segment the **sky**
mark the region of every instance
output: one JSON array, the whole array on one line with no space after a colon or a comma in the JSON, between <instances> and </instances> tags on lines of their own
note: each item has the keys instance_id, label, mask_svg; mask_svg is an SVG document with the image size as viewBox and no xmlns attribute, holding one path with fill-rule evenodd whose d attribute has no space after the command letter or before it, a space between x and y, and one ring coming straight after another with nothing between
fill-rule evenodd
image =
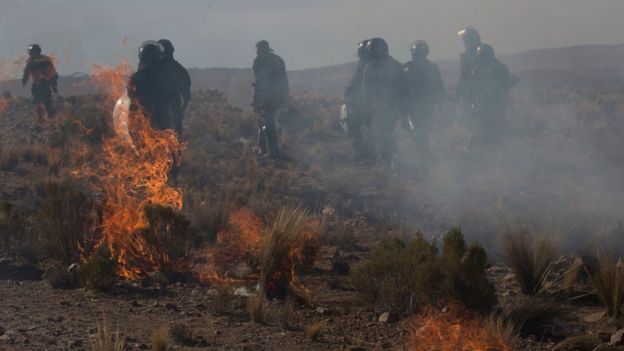
<instances>
[{"instance_id":1,"label":"sky","mask_svg":"<svg viewBox=\"0 0 624 351\"><path fill-rule=\"evenodd\" d=\"M87 72L92 64L114 64L124 58L136 65L136 49L143 40L168 38L175 44L177 60L190 67L249 67L254 56L254 43L261 39L267 39L278 54L284 58L289 69L317 67L354 61L356 43L366 38L380 36L388 40L392 56L403 61L408 60L410 43L418 38L429 41L432 59L455 59L463 48L456 34L461 27L472 25L478 28L485 42L492 44L498 53L512 53L531 49L588 44L618 44L624 42L624 1L618 0L273 0L0 0L0 62L14 60L22 55L29 43L40 43L45 52L56 52L60 73Z\"/></svg>"}]
</instances>

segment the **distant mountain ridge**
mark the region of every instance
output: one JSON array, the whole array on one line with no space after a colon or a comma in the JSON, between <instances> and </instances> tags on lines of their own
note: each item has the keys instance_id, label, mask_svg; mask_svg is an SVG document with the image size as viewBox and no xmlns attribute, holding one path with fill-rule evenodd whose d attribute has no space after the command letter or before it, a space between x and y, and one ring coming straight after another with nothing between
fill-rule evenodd
<instances>
[{"instance_id":1,"label":"distant mountain ridge","mask_svg":"<svg viewBox=\"0 0 624 351\"><path fill-rule=\"evenodd\" d=\"M617 45L582 45L558 48L535 49L512 54L499 55L499 59L507 65L511 71L520 77L523 86L530 86L534 84L550 84L574 86L590 84L595 85L624 84L624 44ZM251 99L252 89L251 84L253 77L250 69L219 68L192 68L188 70L192 78L194 89L217 89L227 93L232 104L247 108ZM340 96L357 65L353 62L317 68L289 71L289 77L292 91L296 93L306 93L325 96ZM94 93L96 90L86 76L66 76L61 78L59 89L64 96ZM443 60L438 62L446 87L455 87L459 74L459 60ZM8 91L15 95L28 96L29 89L23 89L18 81L0 82L0 91Z\"/></svg>"}]
</instances>

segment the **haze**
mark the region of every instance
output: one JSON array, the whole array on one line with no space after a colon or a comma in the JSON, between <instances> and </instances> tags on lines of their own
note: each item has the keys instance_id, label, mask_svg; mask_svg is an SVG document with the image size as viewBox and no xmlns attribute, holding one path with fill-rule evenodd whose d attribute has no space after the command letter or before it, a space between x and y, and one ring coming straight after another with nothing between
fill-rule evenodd
<instances>
[{"instance_id":1,"label":"haze","mask_svg":"<svg viewBox=\"0 0 624 351\"><path fill-rule=\"evenodd\" d=\"M13 60L23 53L29 43L40 43L46 52L54 51L61 60L59 70L63 73L86 72L91 63L115 64L122 56L135 63L135 48L145 39L170 38L176 46L177 58L189 67L248 67L254 55L253 45L260 38L268 39L279 54L284 57L290 69L325 66L354 60L354 44L366 37L381 36L389 41L392 54L398 59L407 60L409 42L421 38L429 41L434 59L456 58L462 47L455 33L461 26L474 25L480 30L485 41L494 45L499 53L510 53L536 48L569 46L580 44L614 44L622 42L624 2L616 0L406 0L377 1L373 0L222 0L205 1L141 0L128 1L114 0L89 1L79 0L0 0L0 43L2 47L0 60Z\"/></svg>"}]
</instances>

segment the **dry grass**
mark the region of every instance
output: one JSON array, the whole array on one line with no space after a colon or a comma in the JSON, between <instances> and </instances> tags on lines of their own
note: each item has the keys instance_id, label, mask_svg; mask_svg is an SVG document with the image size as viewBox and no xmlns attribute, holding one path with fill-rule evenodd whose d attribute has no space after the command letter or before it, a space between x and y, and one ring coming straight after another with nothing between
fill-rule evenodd
<instances>
[{"instance_id":1,"label":"dry grass","mask_svg":"<svg viewBox=\"0 0 624 351\"><path fill-rule=\"evenodd\" d=\"M251 318L252 322L260 324L267 324L269 315L268 308L268 303L264 295L260 293L255 295L248 297L247 302L247 310Z\"/></svg>"},{"instance_id":2,"label":"dry grass","mask_svg":"<svg viewBox=\"0 0 624 351\"><path fill-rule=\"evenodd\" d=\"M313 342L317 341L322 334L327 330L327 322L325 321L321 321L313 324L307 327L305 331L306 336L309 340Z\"/></svg>"},{"instance_id":3,"label":"dry grass","mask_svg":"<svg viewBox=\"0 0 624 351\"><path fill-rule=\"evenodd\" d=\"M92 342L91 349L93 351L123 351L125 346L125 342L119 331L119 326L115 332L111 329L106 316L104 315L101 321L97 321L97 332L95 338Z\"/></svg>"},{"instance_id":4,"label":"dry grass","mask_svg":"<svg viewBox=\"0 0 624 351\"><path fill-rule=\"evenodd\" d=\"M162 328L155 329L152 334L150 339L151 343L151 351L166 351L170 350L169 339L169 330L165 327L160 327Z\"/></svg>"},{"instance_id":5,"label":"dry grass","mask_svg":"<svg viewBox=\"0 0 624 351\"><path fill-rule=\"evenodd\" d=\"M293 255L293 251L303 249L307 239L308 219L307 214L304 210L298 208L282 208L263 237L261 242L259 256L260 274L259 278L261 290L265 293L268 298L286 298L288 295L296 293L292 288L292 274L295 264Z\"/></svg>"},{"instance_id":6,"label":"dry grass","mask_svg":"<svg viewBox=\"0 0 624 351\"><path fill-rule=\"evenodd\" d=\"M597 294L607 309L608 315L617 319L622 317L624 309L624 264L621 259L616 259L614 255L602 251L598 255L598 264L597 269L586 269L590 277L592 284L595 289Z\"/></svg>"},{"instance_id":7,"label":"dry grass","mask_svg":"<svg viewBox=\"0 0 624 351\"><path fill-rule=\"evenodd\" d=\"M553 326L555 320L564 320L565 316L565 310L557 303L536 297L533 297L513 307L506 317L508 321L512 325L517 326L519 334L523 336L533 335L538 337L542 337L551 333Z\"/></svg>"},{"instance_id":8,"label":"dry grass","mask_svg":"<svg viewBox=\"0 0 624 351\"><path fill-rule=\"evenodd\" d=\"M535 237L523 229L515 229L508 225L507 231L504 235L503 240L503 244L504 260L514 273L523 293L529 295L534 295L542 290L550 272L551 266L556 257L554 246L548 238L544 237Z\"/></svg>"},{"instance_id":9,"label":"dry grass","mask_svg":"<svg viewBox=\"0 0 624 351\"><path fill-rule=\"evenodd\" d=\"M509 319L500 314L495 314L493 313L483 320L483 327L487 332L488 335L498 335L504 340L507 345L517 345L520 340L520 328L516 325Z\"/></svg>"}]
</instances>

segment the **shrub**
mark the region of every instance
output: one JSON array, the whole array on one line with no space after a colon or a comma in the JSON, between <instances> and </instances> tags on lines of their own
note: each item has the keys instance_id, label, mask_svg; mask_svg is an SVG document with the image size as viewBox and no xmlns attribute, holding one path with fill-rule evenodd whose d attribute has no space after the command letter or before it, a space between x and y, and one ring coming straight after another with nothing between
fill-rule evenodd
<instances>
[{"instance_id":1,"label":"shrub","mask_svg":"<svg viewBox=\"0 0 624 351\"><path fill-rule=\"evenodd\" d=\"M495 287L488 281L485 271L487 267L487 256L484 249L475 242L467 247L459 229L454 229L445 235L443 242L443 249L440 255L435 243L429 243L420 233L408 246L397 239L388 241L373 253L372 257L352 270L351 280L364 301L380 309L398 314L409 314L422 304L435 304L442 301L457 300L474 309L485 310L489 309L496 304Z\"/></svg>"},{"instance_id":2,"label":"shrub","mask_svg":"<svg viewBox=\"0 0 624 351\"><path fill-rule=\"evenodd\" d=\"M117 260L111 256L110 252L107 247L103 246L87 259L78 269L78 279L80 284L87 289L100 291L109 288L114 283L116 278Z\"/></svg>"},{"instance_id":3,"label":"shrub","mask_svg":"<svg viewBox=\"0 0 624 351\"><path fill-rule=\"evenodd\" d=\"M41 239L45 256L55 259L66 265L78 262L84 257L88 257L94 250L100 237L100 233L98 229L98 220L94 201L76 188L69 180L61 183L49 183L45 185L44 192L45 197L36 220L37 232Z\"/></svg>"},{"instance_id":4,"label":"shrub","mask_svg":"<svg viewBox=\"0 0 624 351\"><path fill-rule=\"evenodd\" d=\"M151 261L147 264L152 264L156 266L159 272L169 276L175 273L186 272L186 260L193 246L193 241L195 234L189 222L182 213L170 207L155 205L150 205L145 208L145 213L149 224L146 228L139 230L138 234L145 240L147 256Z\"/></svg>"},{"instance_id":5,"label":"shrub","mask_svg":"<svg viewBox=\"0 0 624 351\"><path fill-rule=\"evenodd\" d=\"M514 273L516 279L520 286L523 293L529 295L534 295L541 291L550 272L551 263L555 260L555 250L552 244L548 239L543 237L537 238L533 237L523 230L514 230L510 228L504 236L503 240L504 260Z\"/></svg>"}]
</instances>

